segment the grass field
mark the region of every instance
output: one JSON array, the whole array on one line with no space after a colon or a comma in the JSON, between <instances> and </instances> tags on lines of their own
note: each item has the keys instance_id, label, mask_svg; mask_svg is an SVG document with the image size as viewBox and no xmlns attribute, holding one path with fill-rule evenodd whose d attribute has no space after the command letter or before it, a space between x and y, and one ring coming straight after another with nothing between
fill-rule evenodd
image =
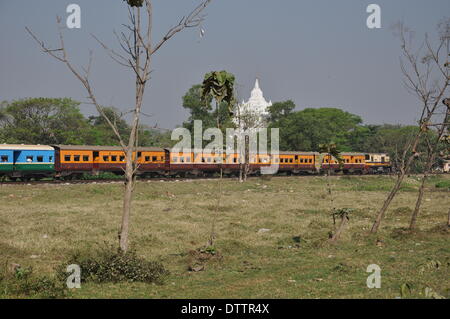
<instances>
[{"instance_id":1,"label":"grass field","mask_svg":"<svg viewBox=\"0 0 450 319\"><path fill-rule=\"evenodd\" d=\"M412 234L403 233L400 228L407 227L417 193L419 182L417 177L409 177L389 210L377 236L368 236L368 232L378 209L394 181L392 176L345 176L332 178L335 205L339 208L351 208L349 225L336 245L328 243L328 233L333 230L325 177L283 177L268 179L254 178L242 185L235 180L224 180L220 211L217 220L217 250L221 257L206 261L204 270L196 272L188 271L193 259L189 252L205 245L208 240L217 200L218 180L211 180L139 182L136 189L131 226L131 242L139 255L149 260L160 260L171 273L163 284L126 283L114 284L84 283L81 288L68 291L68 298L394 298L400 295L400 287L407 283L411 288L410 298L424 298L423 289L429 287L442 296L450 297L450 249L449 232L445 225L450 204L449 176L434 177L429 181L418 223L420 229ZM33 267L35 273L51 275L71 251L91 249L106 242L115 245L121 216L121 183L105 184L67 185L0 185L0 265L6 268L12 263ZM381 266L381 289L370 289L366 287L367 267L370 263ZM0 291L0 298L21 297Z\"/></svg>"}]
</instances>

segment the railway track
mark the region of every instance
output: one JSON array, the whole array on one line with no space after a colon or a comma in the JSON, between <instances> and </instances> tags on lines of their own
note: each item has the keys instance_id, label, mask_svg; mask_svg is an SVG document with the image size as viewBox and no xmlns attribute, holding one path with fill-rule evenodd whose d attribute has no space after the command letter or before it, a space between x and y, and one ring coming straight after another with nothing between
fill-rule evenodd
<instances>
[{"instance_id":1,"label":"railway track","mask_svg":"<svg viewBox=\"0 0 450 319\"><path fill-rule=\"evenodd\" d=\"M91 179L69 180L57 180L59 179L50 180L17 181L0 181L0 186L13 185L64 185L87 184L100 184L123 183L125 179L117 178L107 178L103 179ZM136 179L139 182L173 182L201 180L216 180L220 178L219 176L191 176L187 177L163 177L141 178ZM263 176L249 176L247 180L273 179L271 178L279 179L296 177L301 178L325 177L325 175L273 175L265 177ZM335 174L330 176L332 178L337 178L345 176L348 177L374 177L381 176L380 174L352 175ZM224 179L229 180L238 180L238 178L234 176L224 176ZM382 176L396 176L395 172L387 174L382 174ZM420 177L422 174L412 174L408 176ZM441 175L446 173L433 173L432 175Z\"/></svg>"}]
</instances>

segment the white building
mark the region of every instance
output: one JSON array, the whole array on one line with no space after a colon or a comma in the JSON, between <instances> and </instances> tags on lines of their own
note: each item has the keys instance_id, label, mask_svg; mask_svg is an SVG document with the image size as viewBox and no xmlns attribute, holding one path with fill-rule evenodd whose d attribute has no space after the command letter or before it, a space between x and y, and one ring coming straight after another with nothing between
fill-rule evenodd
<instances>
[{"instance_id":1,"label":"white building","mask_svg":"<svg viewBox=\"0 0 450 319\"><path fill-rule=\"evenodd\" d=\"M234 117L233 120L237 127L244 131L254 128L259 128L266 127L269 114L269 107L272 106L272 102L265 99L262 91L260 88L258 79L256 79L254 88L251 92L250 98L247 102L243 101L238 106L234 113Z\"/></svg>"}]
</instances>

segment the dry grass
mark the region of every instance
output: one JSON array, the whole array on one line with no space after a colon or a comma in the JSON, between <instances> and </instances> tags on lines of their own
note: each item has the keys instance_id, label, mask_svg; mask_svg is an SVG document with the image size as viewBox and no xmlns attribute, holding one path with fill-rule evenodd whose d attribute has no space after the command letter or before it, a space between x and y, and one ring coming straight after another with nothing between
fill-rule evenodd
<instances>
[{"instance_id":1,"label":"dry grass","mask_svg":"<svg viewBox=\"0 0 450 319\"><path fill-rule=\"evenodd\" d=\"M328 233L333 229L324 177L287 177L267 179L255 178L241 185L235 180L224 180L222 204L217 222L217 250L222 257L206 262L204 271L192 272L188 270L193 250L205 245L209 237L216 201L217 180L205 180L161 182L157 180L138 183L131 223L131 241L140 256L150 259L162 261L172 273L165 285L139 284L85 284L81 289L69 292L69 296L86 298L99 297L178 298L342 298L393 298L399 295L399 286L407 282L414 286L412 297L420 297L421 288L427 286L444 295L448 294L450 253L448 231L441 227L446 220L449 203L449 189L435 187L436 183L449 180L448 176L434 177L429 184L418 223L420 230L412 235L399 231L399 227L406 227L414 204L419 181L415 177L408 178L403 189L394 201L378 235L374 237L366 235L374 217L393 181L391 176L333 177L335 204L338 208L352 208L349 225L338 245L327 245ZM0 265L15 263L32 266L38 273L51 273L73 249L89 249L104 243L115 244L121 215L121 183L112 184L19 186L6 185L0 186L0 198L2 205L0 213ZM366 285L366 267L374 262L382 267L382 289L368 289ZM441 268L418 272L421 266L429 260L438 260L441 264ZM257 232L261 228L271 229L266 232Z\"/></svg>"}]
</instances>

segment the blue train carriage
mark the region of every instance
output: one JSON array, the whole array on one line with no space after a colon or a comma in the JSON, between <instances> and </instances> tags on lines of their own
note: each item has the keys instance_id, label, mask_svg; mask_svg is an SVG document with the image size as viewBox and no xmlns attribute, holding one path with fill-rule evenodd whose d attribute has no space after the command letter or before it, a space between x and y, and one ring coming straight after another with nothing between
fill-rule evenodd
<instances>
[{"instance_id":1,"label":"blue train carriage","mask_svg":"<svg viewBox=\"0 0 450 319\"><path fill-rule=\"evenodd\" d=\"M6 145L0 144L0 178L4 177L5 176L9 176L12 174L14 165L13 164L14 153L12 149L10 149L10 147Z\"/></svg>"},{"instance_id":2,"label":"blue train carriage","mask_svg":"<svg viewBox=\"0 0 450 319\"><path fill-rule=\"evenodd\" d=\"M45 177L49 177L53 176L55 171L54 167L55 155L55 151L53 147L44 145L22 145L0 144L0 162L5 163L5 168L1 170L1 174L12 180L19 178L25 181L27 181L33 178L37 180Z\"/></svg>"}]
</instances>

